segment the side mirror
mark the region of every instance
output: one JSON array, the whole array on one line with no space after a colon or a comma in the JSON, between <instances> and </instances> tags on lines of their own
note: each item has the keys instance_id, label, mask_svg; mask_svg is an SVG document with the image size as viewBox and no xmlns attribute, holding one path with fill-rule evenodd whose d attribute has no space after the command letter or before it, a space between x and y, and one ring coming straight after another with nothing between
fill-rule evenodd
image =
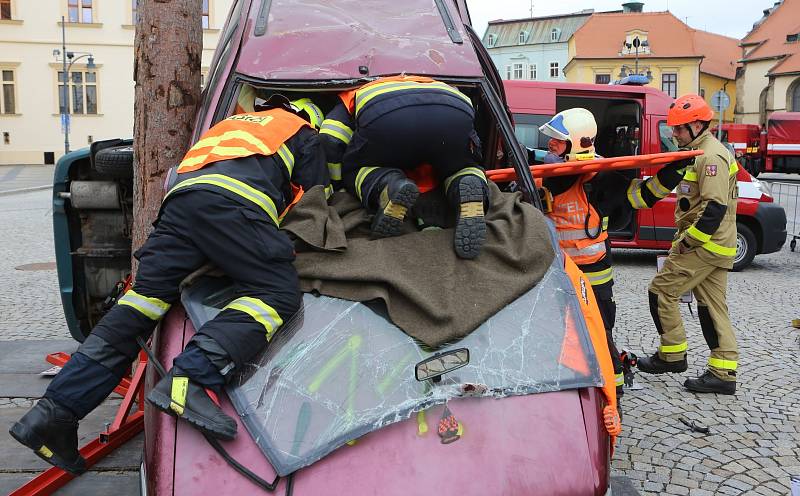
<instances>
[{"instance_id":1,"label":"side mirror","mask_svg":"<svg viewBox=\"0 0 800 496\"><path fill-rule=\"evenodd\" d=\"M415 369L415 377L417 381L433 380L434 382L438 382L443 374L453 371L465 366L469 363L469 351L466 347L455 350L439 353L416 364Z\"/></svg>"}]
</instances>

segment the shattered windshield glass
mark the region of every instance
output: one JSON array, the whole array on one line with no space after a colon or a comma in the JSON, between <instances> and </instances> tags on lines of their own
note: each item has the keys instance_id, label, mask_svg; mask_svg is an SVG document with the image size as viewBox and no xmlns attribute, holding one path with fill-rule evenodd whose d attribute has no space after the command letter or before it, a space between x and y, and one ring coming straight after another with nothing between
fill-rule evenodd
<instances>
[{"instance_id":1,"label":"shattered windshield glass","mask_svg":"<svg viewBox=\"0 0 800 496\"><path fill-rule=\"evenodd\" d=\"M386 319L375 305L305 294L301 313L283 327L264 352L227 389L250 434L276 470L282 476L309 465L344 444L377 429L409 418L413 413L467 394L497 398L602 385L602 378L572 285L563 270L563 259L558 255L539 284L489 319L467 337L436 350L427 350ZM212 317L234 296L227 280L208 277L183 292L183 302L196 328ZM415 380L415 364L440 352L458 348L469 349L470 364L442 376L441 382Z\"/></svg>"}]
</instances>

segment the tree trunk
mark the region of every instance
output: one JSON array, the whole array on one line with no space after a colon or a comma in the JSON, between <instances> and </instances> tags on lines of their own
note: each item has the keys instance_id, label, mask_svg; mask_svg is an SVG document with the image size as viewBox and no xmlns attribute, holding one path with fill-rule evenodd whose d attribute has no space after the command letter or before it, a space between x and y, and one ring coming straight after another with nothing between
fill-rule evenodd
<instances>
[{"instance_id":1,"label":"tree trunk","mask_svg":"<svg viewBox=\"0 0 800 496\"><path fill-rule=\"evenodd\" d=\"M163 185L166 171L181 160L189 147L196 113L200 99L202 43L202 2L198 0L138 0L135 38L135 63L134 70L135 90L134 121L134 193L132 245L134 251L141 247L151 230L151 225L157 215L163 196ZM132 260L134 275L136 271L136 261Z\"/></svg>"}]
</instances>

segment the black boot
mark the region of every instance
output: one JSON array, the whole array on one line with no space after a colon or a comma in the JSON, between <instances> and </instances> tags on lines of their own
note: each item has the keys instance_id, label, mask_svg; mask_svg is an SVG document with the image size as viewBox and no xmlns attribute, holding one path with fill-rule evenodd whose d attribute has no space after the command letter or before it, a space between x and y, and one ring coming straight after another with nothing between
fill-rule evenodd
<instances>
[{"instance_id":1,"label":"black boot","mask_svg":"<svg viewBox=\"0 0 800 496\"><path fill-rule=\"evenodd\" d=\"M188 378L177 367L173 367L166 376L162 378L147 396L147 401L165 413L184 419L199 430L219 439L226 440L233 440L237 433L237 425L235 420L223 412L219 405L205 389Z\"/></svg>"},{"instance_id":2,"label":"black boot","mask_svg":"<svg viewBox=\"0 0 800 496\"><path fill-rule=\"evenodd\" d=\"M707 371L697 378L687 379L684 383L684 387L693 392L708 393L714 393L732 395L736 392L736 381L725 381L719 378L709 371Z\"/></svg>"},{"instance_id":3,"label":"black boot","mask_svg":"<svg viewBox=\"0 0 800 496\"><path fill-rule=\"evenodd\" d=\"M401 233L406 213L415 203L419 195L419 189L414 182L406 178L392 178L381 191L378 203L379 207L372 222L371 229L374 236L382 238L396 236Z\"/></svg>"},{"instance_id":4,"label":"black boot","mask_svg":"<svg viewBox=\"0 0 800 496\"><path fill-rule=\"evenodd\" d=\"M471 259L478 256L486 239L486 228L484 214L484 202L486 198L485 184L478 176L468 175L461 178L458 183L457 199L458 209L454 241L455 252L460 258Z\"/></svg>"},{"instance_id":5,"label":"black boot","mask_svg":"<svg viewBox=\"0 0 800 496\"><path fill-rule=\"evenodd\" d=\"M79 475L86 471L86 461L80 454L78 450L78 420L72 412L47 398L43 398L17 422L13 424L9 432L14 439L33 450L35 454L47 462L74 475Z\"/></svg>"},{"instance_id":6,"label":"black boot","mask_svg":"<svg viewBox=\"0 0 800 496\"><path fill-rule=\"evenodd\" d=\"M655 353L649 357L639 358L637 361L637 366L640 371L651 374L678 373L686 371L688 367L686 357L679 361L669 362L662 360L657 353Z\"/></svg>"}]
</instances>

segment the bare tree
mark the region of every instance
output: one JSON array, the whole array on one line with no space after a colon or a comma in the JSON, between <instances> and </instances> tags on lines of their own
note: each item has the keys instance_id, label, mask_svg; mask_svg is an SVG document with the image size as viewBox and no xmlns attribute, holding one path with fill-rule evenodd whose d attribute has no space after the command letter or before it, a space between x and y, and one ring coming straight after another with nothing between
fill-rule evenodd
<instances>
[{"instance_id":1,"label":"bare tree","mask_svg":"<svg viewBox=\"0 0 800 496\"><path fill-rule=\"evenodd\" d=\"M132 241L134 251L143 244L150 232L152 223L157 215L163 195L163 183L166 171L181 160L189 147L194 120L200 99L202 40L202 0L138 0L135 40L135 66L134 147L136 160L134 166L134 215Z\"/></svg>"}]
</instances>

